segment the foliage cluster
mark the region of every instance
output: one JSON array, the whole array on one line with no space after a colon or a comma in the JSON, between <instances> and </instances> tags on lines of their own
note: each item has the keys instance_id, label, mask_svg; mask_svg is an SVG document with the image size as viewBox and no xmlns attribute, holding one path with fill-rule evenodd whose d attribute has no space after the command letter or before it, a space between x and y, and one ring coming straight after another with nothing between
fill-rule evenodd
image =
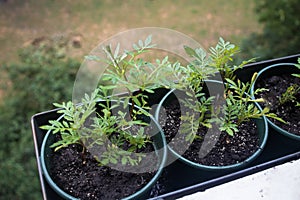
<instances>
[{"instance_id":1,"label":"foliage cluster","mask_svg":"<svg viewBox=\"0 0 300 200\"><path fill-rule=\"evenodd\" d=\"M300 107L300 103L297 99L296 97L300 90L300 85L296 84L293 84L289 86L284 93L283 92L279 98L279 104L282 105L288 103L292 103L296 105L298 107ZM298 58L298 64L295 64L295 68L296 66L300 71L300 58ZM291 74L294 76L298 78L300 78L300 74Z\"/></svg>"},{"instance_id":2,"label":"foliage cluster","mask_svg":"<svg viewBox=\"0 0 300 200\"><path fill-rule=\"evenodd\" d=\"M0 175L0 196L4 199L41 199L41 193L35 158L34 149L30 124L30 118L33 114L53 108L52 102L64 101L71 98L72 88L77 70L81 64L73 59L67 59L61 46L55 41L51 41L48 43L42 43L35 46L31 46L21 49L20 54L20 63L7 65L3 64L0 66L1 86L4 92L1 100L0 109L0 140L2 144L0 148L0 166L1 170Z\"/></svg>"},{"instance_id":3,"label":"foliage cluster","mask_svg":"<svg viewBox=\"0 0 300 200\"><path fill-rule=\"evenodd\" d=\"M253 61L253 59L247 60L238 65L234 65L233 58L239 51L239 47L229 42L223 41L225 40L221 38L216 46L209 49L209 53L207 53L202 49L196 49L194 50L188 47L185 47L187 53L195 59L190 65L182 69L183 74L182 78L179 82L185 87L187 91L191 91L195 92L195 98L188 98L183 101L185 105L186 105L195 112L195 113L188 113L182 118L187 124L192 123L184 132L189 133L186 139L190 141L196 133L194 124L199 124L210 128L216 123L221 131L225 131L232 136L239 131L238 127L242 122L261 117L264 115L280 120L282 120L272 113L269 113L268 107L261 110L256 106L255 102L263 101L260 99L252 99L249 94L257 74L254 74L250 82L242 83L235 75L235 71L242 68L248 63ZM208 97L204 90L205 78L214 79L216 76L218 80L217 74L220 74L220 80L225 83L223 91L216 96L212 96ZM254 93L258 93L265 89L259 88ZM195 114L199 114L199 117L195 118ZM188 96L191 97L193 96L188 92Z\"/></svg>"},{"instance_id":4,"label":"foliage cluster","mask_svg":"<svg viewBox=\"0 0 300 200\"><path fill-rule=\"evenodd\" d=\"M148 98L147 94L155 93L155 89L162 87L170 87L174 82L166 78L173 73L173 67L179 63L172 64L166 56L163 60L156 59L154 63L143 59L142 55L149 51L153 46L150 35L145 41L139 40L137 44L133 44L133 50L121 52L119 43L113 51L113 46L106 46L102 48L108 58L100 58L96 56L86 56L87 59L94 61L103 61L109 65L101 78L100 83L106 83L95 90L91 96L87 94L80 105L76 105L70 101L62 104L55 104L56 107L63 109L57 112L64 114L64 119L61 121L50 121L50 125L41 126L43 129L50 130L54 133L61 133L62 139L52 145L56 150L74 143L80 144L83 148L88 150L93 148L104 149L101 155L95 155L100 165L115 164L119 163L124 164L137 165L142 160L143 154L132 154L140 151L145 145L151 141L150 136L145 133L145 126L149 125L144 119L150 115L150 107L147 100ZM111 95L113 90L117 88L126 88L127 94L122 95ZM96 106L100 107L100 111L96 112ZM127 108L128 113L119 108ZM120 109L113 113L112 109Z\"/></svg>"},{"instance_id":5,"label":"foliage cluster","mask_svg":"<svg viewBox=\"0 0 300 200\"><path fill-rule=\"evenodd\" d=\"M258 16L259 22L263 25L263 29L262 33L254 33L248 38L243 42L242 47L243 51L247 56L256 57L260 60L275 58L299 53L300 45L300 35L298 34L300 27L300 23L299 2L296 0L256 0L256 6L255 10Z\"/></svg>"}]
</instances>

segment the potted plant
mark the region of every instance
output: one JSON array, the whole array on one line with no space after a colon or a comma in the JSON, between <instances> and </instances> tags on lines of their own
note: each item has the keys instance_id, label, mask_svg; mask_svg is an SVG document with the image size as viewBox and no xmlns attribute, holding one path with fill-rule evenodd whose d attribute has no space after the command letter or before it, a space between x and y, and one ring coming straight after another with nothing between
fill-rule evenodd
<instances>
[{"instance_id":1,"label":"potted plant","mask_svg":"<svg viewBox=\"0 0 300 200\"><path fill-rule=\"evenodd\" d=\"M257 75L258 74L254 74L250 82L244 83L237 79L234 73L237 69L241 69L245 65L253 60L244 61L239 66L230 66L230 62L238 51L236 46L227 42L221 38L215 48L210 48L210 54L208 54L202 49L193 49L185 47L187 53L195 59L186 67L180 67L181 79L179 80L175 90L169 92L161 102L156 113L156 118L162 126L167 139L168 147L172 155L189 165L198 169L213 170L221 170L225 169L230 170L240 168L244 166L250 162L260 154L266 143L268 131L265 115L270 117L277 118L274 114L270 113L268 108L261 109L257 103L263 99L252 99L250 95L250 89ZM256 93L262 91L259 89L254 91Z\"/></svg>"},{"instance_id":2,"label":"potted plant","mask_svg":"<svg viewBox=\"0 0 300 200\"><path fill-rule=\"evenodd\" d=\"M258 88L267 88L258 95L251 94L258 98L263 98L265 101L261 103L261 107L268 107L272 112L276 113L279 117L283 119L284 121L275 120L271 118L267 118L269 124L278 132L288 137L293 139L300 140L300 123L299 125L300 109L299 110L300 102L300 58L298 58L298 64L292 63L280 63L274 64L263 69L259 71L258 75L256 80L252 87L252 91Z\"/></svg>"},{"instance_id":3,"label":"potted plant","mask_svg":"<svg viewBox=\"0 0 300 200\"><path fill-rule=\"evenodd\" d=\"M104 60L108 65L107 70L102 77L100 82L106 85L101 85L90 95L86 94L79 105L71 102L53 105L59 108L58 113L63 114L58 120L53 120L40 128L48 130L41 149L41 163L43 172L48 183L62 197L68 199L118 199L122 198L129 199L142 199L148 197L151 189L161 173L166 160L165 140L160 127L150 113L151 107L148 101L149 95L159 88L166 88L174 83L167 78L172 72L175 65L168 61L168 57L162 60L156 60L154 64L141 58L152 46L151 41L151 35L144 40L133 45L134 50L121 52L119 44L113 51L111 46L102 47L108 58ZM114 96L113 90L121 87L128 92ZM87 56L88 60L99 61L103 59L95 56Z\"/></svg>"},{"instance_id":4,"label":"potted plant","mask_svg":"<svg viewBox=\"0 0 300 200\"><path fill-rule=\"evenodd\" d=\"M178 160L164 168L158 181L154 186L158 196L152 199L175 199L199 191L203 191L207 189L254 173L299 158L299 143L295 140L291 140L281 134L276 134L274 129L268 129L268 141L260 155L257 159L241 169L233 172L228 170L216 171L207 171L207 169L191 167ZM47 131L40 129L40 126L48 123L48 120L55 120L59 118L59 114L56 114L57 110L53 110L33 115L32 120L33 139L34 139L42 191L45 199L61 199L51 188L45 179L45 175L40 168L40 155L42 143ZM242 69L237 72L237 77L245 82L249 81L253 73L265 67L275 63L279 63L296 62L298 55L294 55L288 57L260 62L251 64ZM176 110L166 110L167 106L179 104L179 106L186 107L184 102L177 101L180 94L175 93L182 93L186 98L186 91L181 91L180 88L172 91L169 96L165 96L165 102L159 113L168 117L175 116L170 112L176 112ZM225 92L220 86L224 83L213 80L210 80L203 84L204 92L209 92L211 97L215 94ZM161 99L154 96L158 93L154 89L154 93L150 95L147 103L150 103L150 99L158 100ZM175 138L185 141L186 134L176 134L181 137ZM168 161L172 159L171 149L169 146ZM160 120L161 125L166 125L166 121ZM147 199L154 196L150 195L140 199ZM176 117L168 119L168 122L173 122L170 120L176 120ZM53 143L49 142L46 146L47 147ZM126 110L131 110L129 105ZM51 132L48 136L54 136ZM55 148L49 148L51 152ZM97 107L99 114L101 110ZM177 70L178 74L183 73ZM186 125L191 124L186 121ZM168 141L170 139L167 134Z\"/></svg>"}]
</instances>

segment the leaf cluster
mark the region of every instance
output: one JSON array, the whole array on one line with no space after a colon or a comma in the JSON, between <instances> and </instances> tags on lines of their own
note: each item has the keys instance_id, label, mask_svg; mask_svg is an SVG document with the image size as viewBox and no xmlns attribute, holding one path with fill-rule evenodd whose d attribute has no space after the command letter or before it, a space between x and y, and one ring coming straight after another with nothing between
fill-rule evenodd
<instances>
[{"instance_id":1,"label":"leaf cluster","mask_svg":"<svg viewBox=\"0 0 300 200\"><path fill-rule=\"evenodd\" d=\"M238 127L241 123L252 119L259 118L265 115L281 120L275 114L269 113L269 109L267 108L260 110L255 103L263 100L261 99L252 99L250 96L250 89L253 84L256 77L257 73L254 74L251 81L244 83L237 79L235 74L236 70L243 68L248 63L253 61L253 59L245 61L238 65L232 65L235 54L239 53L239 48L235 45L220 38L218 43L215 47L211 47L208 54L202 49L193 49L189 47L185 47L186 53L195 59L182 71L183 74L181 83L185 86L181 88L186 88L188 98L183 100L185 106L194 111L185 113L182 117L186 129L186 140L192 141L196 134L194 123L211 128L213 124L217 124L220 131L224 131L232 136L239 131ZM224 90L218 95L209 97L203 89L205 84L205 79L212 79L216 74L219 72L224 82ZM256 94L264 90L262 87L254 92Z\"/></svg>"},{"instance_id":2,"label":"leaf cluster","mask_svg":"<svg viewBox=\"0 0 300 200\"><path fill-rule=\"evenodd\" d=\"M102 77L102 81L108 81L112 84L119 87L125 88L130 95L135 91L139 90L142 92L146 92L153 93L153 90L160 87L169 87L175 83L171 76L173 75L174 69L180 63L172 63L167 56L161 60L156 58L154 62L144 59L143 56L157 45L152 44L152 36L150 35L144 40L146 41L139 40L137 44L133 44L133 51L125 50L122 53L120 49L120 44L117 45L114 50L112 46L110 45L103 47L103 52L104 51L107 57L105 61L109 66L106 71ZM102 59L94 56L87 56L88 59L93 60L99 61Z\"/></svg>"},{"instance_id":3,"label":"leaf cluster","mask_svg":"<svg viewBox=\"0 0 300 200\"><path fill-rule=\"evenodd\" d=\"M155 59L152 61L147 55L156 45L152 43L152 36L150 35L144 40L139 40L137 44L132 45L133 50L127 50L121 51L121 47L119 43L115 48L110 45L103 47L106 57L104 61L108 66L106 70L101 78L100 82L105 83L106 87L110 87L111 91L115 89L125 89L127 94L117 98L123 100L124 104L131 103L143 109L144 110L149 111L150 107L148 103L148 95L152 93L159 88L171 88L175 86L174 81L177 79L176 74L178 69L182 67L179 62L170 62L168 55L162 59ZM103 59L96 56L86 56L87 59L97 61L103 61ZM147 60L143 57L149 58Z\"/></svg>"},{"instance_id":4,"label":"leaf cluster","mask_svg":"<svg viewBox=\"0 0 300 200\"><path fill-rule=\"evenodd\" d=\"M299 101L298 103L297 100L296 96L300 90L300 86L296 84L292 84L292 85L288 87L284 93L279 97L279 101L280 105L282 105L288 102L292 102L292 103L296 102L296 105L299 105Z\"/></svg>"},{"instance_id":5,"label":"leaf cluster","mask_svg":"<svg viewBox=\"0 0 300 200\"><path fill-rule=\"evenodd\" d=\"M296 96L299 92L300 90L300 86L297 84L292 84L292 85L288 87L284 93L283 92L279 98L279 102L281 106L282 105L285 104L289 102L294 103L299 107L300 106L300 102L298 102ZM295 68L296 66L300 71L300 58L298 58L298 64L295 64ZM294 76L298 78L300 78L300 74L291 74Z\"/></svg>"},{"instance_id":6,"label":"leaf cluster","mask_svg":"<svg viewBox=\"0 0 300 200\"><path fill-rule=\"evenodd\" d=\"M145 133L145 128L149 125L145 119L150 115L149 111L150 107L147 94L154 93L154 90L161 87L168 88L174 83L172 76L176 68L180 67L179 62L171 63L166 56L163 60L156 59L154 63L143 59L143 55L156 46L152 42L151 36L148 36L145 41L139 40L137 44L133 44L133 50L129 51L125 50L121 52L119 43L114 49L111 45L102 48L106 56L104 61L108 66L100 81L107 83L104 85L100 85L91 96L87 94L80 105L75 105L71 102L53 105L61 109L57 111L63 115L63 119L59 121L49 121L49 125L42 126L41 128L48 130L55 134L59 133L62 139L50 146L58 150L72 144L79 144L84 148L83 152L90 149L99 148L102 153L95 156L99 163L103 165L111 164L136 165L142 160L143 154L138 152L145 147L147 143L151 143L151 137ZM127 93L123 95L111 95L113 90L118 88L125 88ZM85 58L95 61L103 61L103 59L96 56L89 55Z\"/></svg>"},{"instance_id":7,"label":"leaf cluster","mask_svg":"<svg viewBox=\"0 0 300 200\"><path fill-rule=\"evenodd\" d=\"M191 47L184 46L186 53L194 59L187 67L185 73L187 74L188 82L193 84L195 89L202 86L204 80L209 78L213 78L215 75L219 73L224 82L227 79L236 80L235 72L239 69L241 69L247 64L254 61L254 59L251 59L243 61L238 65L234 65L234 56L240 52L239 47L227 41L220 37L218 42L215 47L210 47L208 52L201 48L192 49Z\"/></svg>"},{"instance_id":8,"label":"leaf cluster","mask_svg":"<svg viewBox=\"0 0 300 200\"><path fill-rule=\"evenodd\" d=\"M53 109L52 102L61 102L71 98L72 92L72 88L77 71L81 63L69 57L63 57L62 54L54 56L54 53L58 54L64 48L53 41L49 41L46 46L37 45L33 46L25 46L20 49L19 60L15 60L14 63L0 65L1 94L0 113L0 140L3 141L0 150L0 166L1 170L0 177L0 193L1 199L42 199L40 185L37 170L31 130L29 120L33 114L46 110Z\"/></svg>"},{"instance_id":9,"label":"leaf cluster","mask_svg":"<svg viewBox=\"0 0 300 200\"><path fill-rule=\"evenodd\" d=\"M132 154L139 149L141 149L146 146L146 144L150 142L150 137L145 134L144 127L149 124L137 119L133 120L128 114L122 111L124 109L120 102L115 101L113 105L110 99L103 100L97 88L90 96L86 94L80 105L75 105L71 102L63 103L62 104L54 103L57 108L59 108L58 113L62 114L63 118L60 120L50 120L48 125L41 126L42 129L48 130L55 134L59 133L61 138L61 139L51 145L56 151L72 144L78 144L82 146L84 154L87 150L98 149L101 153L94 156L102 165L122 163L124 165L128 164L137 165L141 160L144 154ZM117 109L116 113L112 113L112 109ZM100 109L100 111L96 111L97 105ZM124 144L126 144L127 148L124 148Z\"/></svg>"},{"instance_id":10,"label":"leaf cluster","mask_svg":"<svg viewBox=\"0 0 300 200\"><path fill-rule=\"evenodd\" d=\"M299 8L298 6L299 4L298 0L255 0L255 11L258 17L258 21L263 26L262 31L257 32L250 35L243 43L242 47L245 57L257 57L261 60L263 60L296 54L299 53L300 35L298 34L300 27L300 13L298 12Z\"/></svg>"}]
</instances>

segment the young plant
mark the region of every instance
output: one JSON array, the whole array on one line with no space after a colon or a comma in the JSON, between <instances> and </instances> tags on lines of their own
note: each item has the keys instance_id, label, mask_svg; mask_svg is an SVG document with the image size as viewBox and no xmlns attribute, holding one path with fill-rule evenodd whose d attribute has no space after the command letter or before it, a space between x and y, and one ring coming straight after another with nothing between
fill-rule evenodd
<instances>
[{"instance_id":1,"label":"young plant","mask_svg":"<svg viewBox=\"0 0 300 200\"><path fill-rule=\"evenodd\" d=\"M100 91L105 94L107 93L105 86L101 86L89 97L87 94L80 105L75 105L71 102L59 104L55 103L54 105L59 108L58 113L62 114L63 118L59 121L55 120L50 120L49 125L45 125L40 128L52 131L53 134L60 134L61 139L51 145L51 148L56 148L53 150L57 151L72 144L79 144L82 148L83 157L84 158L86 151L95 152L95 148L98 153L94 155L99 164L103 165L120 163L124 165L128 164L133 165L137 165L143 157L143 154L131 154L145 147L146 144L151 142L150 137L145 134L145 128L148 124L134 117L129 119L128 114L120 110L115 113L112 112L113 109L121 108L120 102L113 102L113 104L107 96L99 95ZM97 106L101 109L99 112L96 110ZM83 159L83 163L86 161Z\"/></svg>"},{"instance_id":2,"label":"young plant","mask_svg":"<svg viewBox=\"0 0 300 200\"><path fill-rule=\"evenodd\" d=\"M297 84L292 84L292 85L288 87L284 93L279 97L279 101L280 105L282 105L289 102L294 103L298 107L300 107L300 103L298 100L297 102L297 97L296 97L300 90L300 86ZM295 65L300 71L300 58L298 58L298 64L295 64ZM298 78L300 78L300 74L291 74L294 76Z\"/></svg>"},{"instance_id":3,"label":"young plant","mask_svg":"<svg viewBox=\"0 0 300 200\"><path fill-rule=\"evenodd\" d=\"M133 44L133 50L121 52L119 43L113 52L112 46L105 46L103 49L107 57L106 61L109 66L101 79L109 85L112 85L118 88L123 88L127 91L128 95L121 97L125 104L129 102L142 108L145 110L150 110L149 106L147 102L147 93L154 93L154 90L158 88L170 88L174 83L173 71L181 65L177 62L173 63L169 62L168 55L161 60L157 59L153 62L142 59L144 55L157 45L153 44L151 35L144 40L146 41L139 40L137 44ZM100 60L100 58L92 56L88 56L87 58L93 60Z\"/></svg>"},{"instance_id":4,"label":"young plant","mask_svg":"<svg viewBox=\"0 0 300 200\"><path fill-rule=\"evenodd\" d=\"M234 81L236 79L235 72L239 69L243 68L247 64L254 61L254 59L251 59L244 61L238 65L231 65L235 55L240 52L239 47L227 41L220 37L218 42L215 47L210 47L208 53L201 48L193 49L189 47L184 47L187 54L196 60L192 61L188 67L189 75L188 81L193 84L197 81L197 84L201 83L209 77L212 77L219 72L223 80L229 79ZM199 87L196 84L195 87Z\"/></svg>"},{"instance_id":5,"label":"young plant","mask_svg":"<svg viewBox=\"0 0 300 200\"><path fill-rule=\"evenodd\" d=\"M212 47L208 50L210 50L210 55L212 59L212 67L214 67L220 74L223 79L224 80L229 79L235 81L236 78L235 73L238 69L241 69L247 64L254 61L256 59L251 59L244 61L238 65L231 65L235 55L240 52L239 47L227 41L220 37L219 41L215 47Z\"/></svg>"},{"instance_id":6,"label":"young plant","mask_svg":"<svg viewBox=\"0 0 300 200\"><path fill-rule=\"evenodd\" d=\"M211 47L208 54L202 49L192 49L188 47L185 47L186 53L195 59L182 71L183 74L182 79L179 83L183 84L186 89L188 98L183 100L184 105L194 112L183 113L182 118L184 130L182 132L186 134L186 140L192 142L197 136L197 125L204 126L210 129L213 125L218 125L220 131L224 131L232 136L239 131L238 127L241 123L255 118L259 118L265 115L276 119L282 121L282 120L272 113L270 113L268 108L261 110L255 105L255 102L259 102L263 99L253 99L248 95L256 77L257 73L254 74L250 82L244 83L237 79L235 75L236 70L243 68L245 64L254 61L251 59L243 62L237 66L231 66L230 64L233 60L234 55L239 52L239 48L229 42L225 42L221 37L216 47ZM218 71L225 83L223 91L218 96L207 97L203 90L206 79L214 77ZM259 93L265 89L257 89L254 93Z\"/></svg>"},{"instance_id":7,"label":"young plant","mask_svg":"<svg viewBox=\"0 0 300 200\"><path fill-rule=\"evenodd\" d=\"M297 95L300 90L300 86L296 84L292 84L292 85L288 87L284 93L279 97L279 101L280 105L282 105L288 102L292 102L292 103L296 102L296 104L298 107L300 103L298 102L297 101L296 95Z\"/></svg>"},{"instance_id":8,"label":"young plant","mask_svg":"<svg viewBox=\"0 0 300 200\"><path fill-rule=\"evenodd\" d=\"M195 59L185 67L187 68L180 68L180 71L183 75L182 79L178 83L181 84L185 86L185 88L188 88L195 91L199 91L203 86L204 81L216 73L217 73L217 69L211 66L212 62L212 58L211 60L209 53L208 55L204 50L200 48L195 49L189 48L191 47L184 46L186 53L191 57Z\"/></svg>"},{"instance_id":9,"label":"young plant","mask_svg":"<svg viewBox=\"0 0 300 200\"><path fill-rule=\"evenodd\" d=\"M195 96L191 93L187 92L188 96L188 97L180 101L183 103L183 104L189 111L182 114L181 118L182 122L181 127L182 125L182 128L181 133L186 135L185 140L191 143L194 139L200 139L200 137L196 135L199 125L204 126L208 128L211 128L211 123L209 115L210 112L212 107L211 105L214 98L215 97L209 97L207 98L205 93L201 92L195 94Z\"/></svg>"},{"instance_id":10,"label":"young plant","mask_svg":"<svg viewBox=\"0 0 300 200\"><path fill-rule=\"evenodd\" d=\"M156 59L154 63L143 59L144 54L156 45L151 44L151 35L143 41L139 40L137 44L133 44L133 50L121 52L119 43L113 51L112 46L107 46L103 47L106 57L104 60L108 67L100 81L107 84L101 85L90 97L87 94L80 105L75 105L71 102L54 105L60 109L58 112L64 115L62 120L58 121L49 121L50 125L41 126L43 129L50 130L53 134L60 133L61 139L54 143L51 147L55 148L56 151L71 144L78 144L82 146L83 154L88 150L92 153L101 165L122 163L124 165L137 165L142 159L144 154L139 153L147 144L151 142L150 138L145 132L148 125L144 119L148 119L150 108L147 93L153 93L156 88L164 87L166 88L170 87L174 84L172 75L176 75L175 70L182 66L177 62L172 64L166 56L163 60ZM121 88L125 88L128 95L113 95L112 90ZM103 58L92 56L88 56L85 58L96 61L102 61ZM130 112L124 112L126 108Z\"/></svg>"},{"instance_id":11,"label":"young plant","mask_svg":"<svg viewBox=\"0 0 300 200\"><path fill-rule=\"evenodd\" d=\"M90 98L87 94L82 101L82 106L76 106L70 101L66 103L64 101L62 104L54 103L55 107L59 108L58 113L63 115L63 119L61 121L53 120L49 120L49 125L41 126L41 129L53 131L51 132L54 134L60 133L61 140L58 141L51 145L51 148L55 148L55 151L68 146L72 144L80 144L83 148L83 152L85 152L84 144L80 130L85 129L85 123L91 115L95 112L96 108L97 91L95 91Z\"/></svg>"},{"instance_id":12,"label":"young plant","mask_svg":"<svg viewBox=\"0 0 300 200\"><path fill-rule=\"evenodd\" d=\"M250 82L243 83L239 80L235 82L229 79L226 80L228 84L225 90L225 95L226 103L223 109L224 117L221 121L224 121L221 124L220 130L225 131L232 136L238 132L238 126L243 122L248 121L251 119L256 119L265 116L284 122L282 119L277 117L274 113L269 113L270 109L266 107L261 111L255 104L255 102L262 102L263 100L262 98L258 99L252 99L249 94L252 86L257 76L256 72L252 77ZM254 94L257 94L265 89L258 88L254 92Z\"/></svg>"},{"instance_id":13,"label":"young plant","mask_svg":"<svg viewBox=\"0 0 300 200\"><path fill-rule=\"evenodd\" d=\"M55 103L56 107L61 108L58 112L64 115L62 120L58 121L49 121L50 125L41 126L43 129L50 130L55 134L59 132L62 138L51 146L56 151L71 144L77 144L81 145L84 153L88 150L100 149L102 153L95 156L99 163L105 165L110 163L114 165L118 163L136 165L141 161L143 154L135 154L131 156L133 152L139 152L150 140L149 136L145 134L145 129L148 124L142 120L141 116L150 115L148 111L150 108L147 99L146 93L154 93L154 89L161 87L168 87L173 84L173 80L168 78L173 72L173 68L178 66L178 63L172 64L166 56L163 60L157 60L153 63L144 60L141 56L156 45L151 44L151 35L145 41L139 40L137 44L133 44L133 50L121 52L118 44L113 52L112 46L105 46L103 49L107 57L105 61L109 66L100 80L107 83L105 86L101 86L89 97L87 94L80 105L75 105L71 102L59 104ZM128 95L111 95L113 90L120 87L127 89ZM103 59L93 56L87 56L88 59L97 61ZM127 107L131 111L128 113L124 111ZM113 113L112 110L118 109L119 111ZM120 102L123 102L123 108Z\"/></svg>"}]
</instances>

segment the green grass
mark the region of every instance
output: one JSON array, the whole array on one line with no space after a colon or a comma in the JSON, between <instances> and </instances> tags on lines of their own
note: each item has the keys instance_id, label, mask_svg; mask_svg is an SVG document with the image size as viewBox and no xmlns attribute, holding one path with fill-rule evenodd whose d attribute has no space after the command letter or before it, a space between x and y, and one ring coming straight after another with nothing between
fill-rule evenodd
<instances>
[{"instance_id":1,"label":"green grass","mask_svg":"<svg viewBox=\"0 0 300 200\"><path fill-rule=\"evenodd\" d=\"M75 52L76 56L81 59L95 47L98 43L119 32L132 28L152 26L170 28L181 32L192 37L202 44L206 48L215 44L220 36L228 40L238 44L242 39L252 32L260 30L260 26L256 20L253 10L254 3L246 0L230 0L226 1L220 0L207 1L191 0L125 0L87 0L83 1L79 0L65 0L61 1L57 0L8 0L8 2L0 4L0 62L14 62L17 58L17 50L25 44L38 37L45 36L61 35L66 36L72 33L77 33L82 35L83 39L83 47Z\"/></svg>"}]
</instances>

